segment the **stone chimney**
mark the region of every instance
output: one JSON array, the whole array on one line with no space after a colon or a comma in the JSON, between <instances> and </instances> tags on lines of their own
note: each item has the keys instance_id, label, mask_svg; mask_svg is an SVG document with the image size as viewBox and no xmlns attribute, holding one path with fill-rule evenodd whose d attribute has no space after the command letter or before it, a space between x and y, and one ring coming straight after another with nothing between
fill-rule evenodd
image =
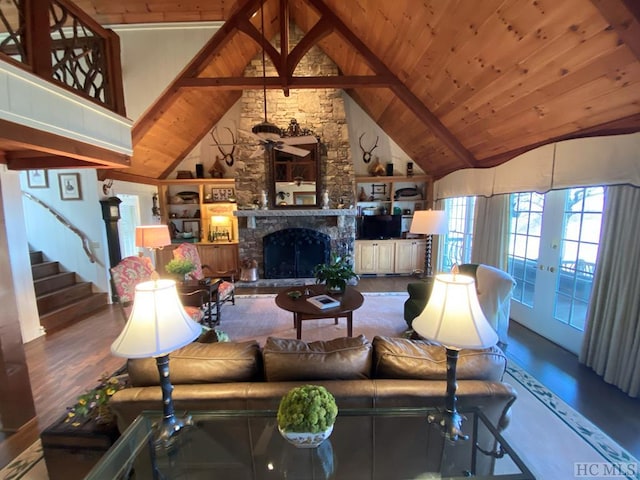
<instances>
[{"instance_id":1,"label":"stone chimney","mask_svg":"<svg viewBox=\"0 0 640 480\"><path fill-rule=\"evenodd\" d=\"M286 128L292 119L296 119L301 128L309 129L320 138L321 166L320 186L322 191L327 189L333 204L342 197L346 205L355 205L354 190L355 175L349 145L348 130L342 90L336 89L291 89L287 98L281 90L266 90L267 120L281 128ZM263 189L268 191L267 176L267 158L263 153L251 157L257 147L247 147L246 144L257 144L255 137L245 134L256 124L264 121L264 93L262 89L243 91L239 126L240 140L243 145L240 154L245 160L245 166L236 172L236 193L239 205L252 203ZM315 45L307 53L300 62L295 72L295 76L334 76L339 74L337 66ZM262 55L260 52L245 69L245 76L262 77ZM291 23L290 32L291 49L303 36L301 31ZM269 58L265 57L266 77L277 75ZM279 34L274 43L275 48L279 49Z\"/></svg>"}]
</instances>

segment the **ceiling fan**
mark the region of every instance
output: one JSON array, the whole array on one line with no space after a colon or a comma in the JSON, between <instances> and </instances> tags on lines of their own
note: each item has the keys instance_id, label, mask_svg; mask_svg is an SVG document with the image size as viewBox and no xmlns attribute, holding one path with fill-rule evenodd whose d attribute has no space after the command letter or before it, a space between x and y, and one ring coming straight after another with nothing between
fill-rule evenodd
<instances>
[{"instance_id":1,"label":"ceiling fan","mask_svg":"<svg viewBox=\"0 0 640 480\"><path fill-rule=\"evenodd\" d=\"M301 148L295 147L294 145L317 143L317 138L312 135L295 135L295 131L293 136L282 135L281 129L268 121L267 116L266 79L265 54L265 49L263 44L262 51L263 96L264 117L264 121L253 126L251 133L259 142L265 152L269 153L273 150L277 150L301 157L307 156L311 151ZM263 39L265 42L263 5L261 4L260 10L261 14L261 28ZM258 149L251 157L257 156L260 152ZM292 125L296 122L292 120Z\"/></svg>"}]
</instances>

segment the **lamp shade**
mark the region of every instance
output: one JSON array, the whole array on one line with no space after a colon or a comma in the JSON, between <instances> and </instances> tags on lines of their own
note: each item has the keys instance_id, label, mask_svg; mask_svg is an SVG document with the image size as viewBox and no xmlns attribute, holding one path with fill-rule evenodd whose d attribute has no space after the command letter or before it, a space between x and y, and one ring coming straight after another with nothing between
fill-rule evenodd
<instances>
[{"instance_id":1,"label":"lamp shade","mask_svg":"<svg viewBox=\"0 0 640 480\"><path fill-rule=\"evenodd\" d=\"M135 245L138 247L154 249L155 248L160 248L172 243L167 225L149 225L147 226L140 226L136 227L136 234Z\"/></svg>"},{"instance_id":2,"label":"lamp shade","mask_svg":"<svg viewBox=\"0 0 640 480\"><path fill-rule=\"evenodd\" d=\"M123 330L113 343L110 350L114 355L127 358L142 358L162 356L189 343L199 336L202 330L201 326L193 320L185 311L178 296L175 280L160 279L155 281L143 282L136 286L132 311Z\"/></svg>"},{"instance_id":3,"label":"lamp shade","mask_svg":"<svg viewBox=\"0 0 640 480\"><path fill-rule=\"evenodd\" d=\"M412 322L412 328L423 337L451 348L466 348L475 349L486 348L497 343L498 337L483 313L479 303L476 291L475 282L471 277L457 274L443 274L435 276L432 292L426 307Z\"/></svg>"},{"instance_id":4,"label":"lamp shade","mask_svg":"<svg viewBox=\"0 0 640 480\"><path fill-rule=\"evenodd\" d=\"M410 228L410 233L432 235L448 233L448 219L445 211L439 210L425 210L421 211L415 211L412 220Z\"/></svg>"}]
</instances>

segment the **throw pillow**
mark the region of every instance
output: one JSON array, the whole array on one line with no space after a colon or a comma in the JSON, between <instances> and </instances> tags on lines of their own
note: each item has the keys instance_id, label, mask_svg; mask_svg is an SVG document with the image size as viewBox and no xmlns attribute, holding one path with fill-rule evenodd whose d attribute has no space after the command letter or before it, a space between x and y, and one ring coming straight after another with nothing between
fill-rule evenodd
<instances>
[{"instance_id":1,"label":"throw pillow","mask_svg":"<svg viewBox=\"0 0 640 480\"><path fill-rule=\"evenodd\" d=\"M259 345L255 340L244 342L223 342L205 343L193 342L171 353L169 366L171 381L173 385L186 384L218 383L255 381L261 378L261 365ZM155 359L149 358L128 360L128 369L130 381L133 386L146 386L159 385L159 376Z\"/></svg>"},{"instance_id":2,"label":"throw pillow","mask_svg":"<svg viewBox=\"0 0 640 480\"><path fill-rule=\"evenodd\" d=\"M301 340L287 339L268 337L263 350L263 357L266 381L305 381L338 379L342 380L370 378L372 355L372 344L362 335L357 337L342 337L327 341L317 341L308 343Z\"/></svg>"},{"instance_id":3,"label":"throw pillow","mask_svg":"<svg viewBox=\"0 0 640 480\"><path fill-rule=\"evenodd\" d=\"M375 336L373 340L374 354L374 378L437 380L446 380L446 351L444 347L427 341L390 337ZM505 371L507 360L503 352L495 346L486 349L478 350L470 350L464 349L460 351L456 371L456 379L461 380L476 380L501 381Z\"/></svg>"}]
</instances>

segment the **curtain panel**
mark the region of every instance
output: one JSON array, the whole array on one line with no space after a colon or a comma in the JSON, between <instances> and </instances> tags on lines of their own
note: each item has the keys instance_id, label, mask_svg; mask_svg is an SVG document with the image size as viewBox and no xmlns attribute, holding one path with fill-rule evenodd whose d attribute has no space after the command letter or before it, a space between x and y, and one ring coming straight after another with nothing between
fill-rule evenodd
<instances>
[{"instance_id":1,"label":"curtain panel","mask_svg":"<svg viewBox=\"0 0 640 480\"><path fill-rule=\"evenodd\" d=\"M587 326L579 361L590 367L607 382L615 385L632 397L640 397L640 301L640 276L638 268L640 264L640 243L637 239L640 226L640 188L626 185L607 187L605 195L605 204L596 269L587 319Z\"/></svg>"},{"instance_id":2,"label":"curtain panel","mask_svg":"<svg viewBox=\"0 0 640 480\"><path fill-rule=\"evenodd\" d=\"M477 197L475 207L473 240L471 258L471 263L484 264L492 266L507 272L507 259L509 243L510 215L510 194L496 195L490 197Z\"/></svg>"}]
</instances>

